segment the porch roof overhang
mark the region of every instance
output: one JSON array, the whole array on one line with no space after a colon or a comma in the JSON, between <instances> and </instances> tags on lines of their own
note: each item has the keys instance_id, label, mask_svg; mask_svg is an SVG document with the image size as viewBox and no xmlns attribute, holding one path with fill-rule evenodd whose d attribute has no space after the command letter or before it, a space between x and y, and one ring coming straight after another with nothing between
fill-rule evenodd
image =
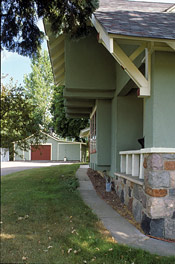
<instances>
[{"instance_id":1,"label":"porch roof overhang","mask_svg":"<svg viewBox=\"0 0 175 264\"><path fill-rule=\"evenodd\" d=\"M97 11L92 16L91 21L92 25L97 29L99 42L103 44L105 47L126 72L139 90L138 96L140 97L151 96L151 89L150 85L151 77L151 55L154 50L175 52L175 14L162 14L169 20L170 26L174 26L174 28L170 27L170 31L166 32L167 26L167 22L158 25L156 33L148 30L145 34L132 30L132 22L134 27L138 27L136 24L131 21L131 25L128 30L121 27L121 23L119 19L118 15L124 15L123 10L120 14L120 11L114 12L108 12L109 13L102 12L103 14ZM134 60L143 52L145 52L145 73L141 72L134 63ZM129 57L121 48L120 44L139 45ZM130 25L129 19L124 21L124 26ZM145 13L140 11L142 17L144 17ZM163 13L156 13L157 20L159 15ZM153 16L156 22L155 16L155 13L154 13L150 15ZM114 13L117 18L114 22ZM134 13L135 17L138 12L137 12ZM139 26L139 30L141 31L141 27ZM165 34L161 35L162 31ZM154 24L152 27L154 28Z\"/></svg>"},{"instance_id":2,"label":"porch roof overhang","mask_svg":"<svg viewBox=\"0 0 175 264\"><path fill-rule=\"evenodd\" d=\"M50 60L51 62L55 85L62 85L64 84L65 74L65 57L64 59L65 53L65 46L64 48L65 40L65 35L63 34L57 36L53 33L51 29L51 25L46 21L44 19L44 26L46 34L48 39L47 44L49 52Z\"/></svg>"},{"instance_id":3,"label":"porch roof overhang","mask_svg":"<svg viewBox=\"0 0 175 264\"><path fill-rule=\"evenodd\" d=\"M91 23L98 33L98 39L126 72L129 76L130 80L127 85L122 89L124 93L128 91L131 85L135 88L139 88L138 96L140 97L151 96L151 91L150 83L151 77L151 55L154 50L163 51L175 52L175 22L174 5L158 4L154 5L154 12L152 12L153 5L147 4L140 3L140 7L135 12L135 3L130 2L127 10L126 1L122 1L118 1L117 5L108 10L105 3L104 8L99 9L91 16ZM65 105L68 116L77 117L88 116L96 99L112 99L115 91L105 91L85 90L83 91L66 87L64 90ZM62 85L65 81L65 53L64 55L65 36L63 35L56 36L52 31L49 24L45 22L45 29L49 40L48 42L48 46L55 82L56 85ZM144 71L137 68L134 62L137 57L144 52L145 54L144 62L145 66ZM137 45L138 46L132 54L128 56L121 47L121 44ZM150 17L154 18L154 23L150 25ZM148 27L143 27L145 22ZM109 5L113 5L112 1ZM160 20L164 18L163 22ZM86 100L89 100L88 104Z\"/></svg>"}]
</instances>

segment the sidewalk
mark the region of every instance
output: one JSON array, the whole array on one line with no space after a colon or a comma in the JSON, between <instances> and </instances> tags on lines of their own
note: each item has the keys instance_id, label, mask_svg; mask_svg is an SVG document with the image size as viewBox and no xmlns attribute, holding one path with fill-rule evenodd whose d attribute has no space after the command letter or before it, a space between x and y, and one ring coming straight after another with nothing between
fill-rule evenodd
<instances>
[{"instance_id":1,"label":"sidewalk","mask_svg":"<svg viewBox=\"0 0 175 264\"><path fill-rule=\"evenodd\" d=\"M97 195L91 182L87 175L87 171L88 165L81 165L77 171L76 175L79 180L80 184L79 190L82 197L85 203L87 204L103 223L106 229L108 229L111 234L115 239L119 243L128 245L133 247L140 248L159 255L167 256L171 256L171 255L175 256L175 243L170 243L159 240L153 239L148 237L143 234L126 220L126 219L119 215L116 211Z\"/></svg>"}]
</instances>

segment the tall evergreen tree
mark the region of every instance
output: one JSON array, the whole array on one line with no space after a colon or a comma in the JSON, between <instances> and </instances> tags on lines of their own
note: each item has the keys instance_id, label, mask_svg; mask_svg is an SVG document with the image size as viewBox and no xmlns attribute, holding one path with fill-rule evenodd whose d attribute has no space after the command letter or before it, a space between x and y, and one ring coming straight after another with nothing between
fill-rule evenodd
<instances>
[{"instance_id":1,"label":"tall evergreen tree","mask_svg":"<svg viewBox=\"0 0 175 264\"><path fill-rule=\"evenodd\" d=\"M48 53L45 49L40 55L41 56L34 57L32 58L31 63L32 72L29 74L24 76L25 91L26 95L30 98L31 103L35 105L34 115L40 120L40 124L47 130L51 121L51 115L50 110L51 102L53 94L54 87L54 83L52 71L49 57Z\"/></svg>"},{"instance_id":2,"label":"tall evergreen tree","mask_svg":"<svg viewBox=\"0 0 175 264\"><path fill-rule=\"evenodd\" d=\"M98 5L98 0L66 0L68 1L58 0L3 0L1 2L1 31L2 35L1 42L1 47L3 47L9 51L17 52L18 54L32 57L35 53L36 55L38 49L41 45L44 34L37 26L37 22L39 18L46 19L51 23L52 29L56 34L60 34L62 32L66 33L70 33L73 37L78 37L88 33L88 22L89 18L94 11Z\"/></svg>"}]
</instances>

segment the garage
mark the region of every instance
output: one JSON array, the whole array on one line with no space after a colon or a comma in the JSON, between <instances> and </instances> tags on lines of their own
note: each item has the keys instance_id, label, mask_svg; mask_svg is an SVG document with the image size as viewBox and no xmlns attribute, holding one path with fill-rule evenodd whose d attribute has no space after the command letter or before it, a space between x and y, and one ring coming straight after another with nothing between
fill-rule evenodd
<instances>
[{"instance_id":1,"label":"garage","mask_svg":"<svg viewBox=\"0 0 175 264\"><path fill-rule=\"evenodd\" d=\"M87 146L85 143L81 142L63 140L51 135L41 132L41 133L45 135L45 139L41 140L39 144L36 148L36 146L32 137L32 136L28 137L27 140L29 144L30 148L26 150L18 148L18 142L14 143L14 149L16 152L14 155L14 161L19 161L23 160L28 161L78 161L86 161L86 154Z\"/></svg>"},{"instance_id":2,"label":"garage","mask_svg":"<svg viewBox=\"0 0 175 264\"><path fill-rule=\"evenodd\" d=\"M51 160L51 145L37 145L39 146L32 145L31 148L31 160Z\"/></svg>"}]
</instances>

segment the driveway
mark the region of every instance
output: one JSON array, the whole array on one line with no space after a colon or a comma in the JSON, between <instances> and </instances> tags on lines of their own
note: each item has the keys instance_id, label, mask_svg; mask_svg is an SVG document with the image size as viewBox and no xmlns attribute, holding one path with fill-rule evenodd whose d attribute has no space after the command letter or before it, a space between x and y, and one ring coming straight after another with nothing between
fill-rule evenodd
<instances>
[{"instance_id":1,"label":"driveway","mask_svg":"<svg viewBox=\"0 0 175 264\"><path fill-rule=\"evenodd\" d=\"M26 170L34 168L48 167L53 166L69 164L74 164L72 163L63 163L56 161L22 161L11 161L7 162L1 162L1 176L2 176L16 172L24 170Z\"/></svg>"}]
</instances>

